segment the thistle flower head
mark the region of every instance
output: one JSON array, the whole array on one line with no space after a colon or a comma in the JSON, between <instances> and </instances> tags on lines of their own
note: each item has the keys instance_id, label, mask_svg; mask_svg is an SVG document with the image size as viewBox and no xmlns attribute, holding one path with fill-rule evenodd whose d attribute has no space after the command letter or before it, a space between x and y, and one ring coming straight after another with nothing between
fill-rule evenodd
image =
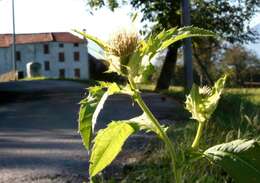
<instances>
[{"instance_id":1,"label":"thistle flower head","mask_svg":"<svg viewBox=\"0 0 260 183\"><path fill-rule=\"evenodd\" d=\"M109 43L110 47L109 54L123 58L128 56L132 54L136 49L137 48L139 39L138 34L136 31L129 31L125 29L121 29L123 30L118 31L112 35L110 40Z\"/></svg>"}]
</instances>

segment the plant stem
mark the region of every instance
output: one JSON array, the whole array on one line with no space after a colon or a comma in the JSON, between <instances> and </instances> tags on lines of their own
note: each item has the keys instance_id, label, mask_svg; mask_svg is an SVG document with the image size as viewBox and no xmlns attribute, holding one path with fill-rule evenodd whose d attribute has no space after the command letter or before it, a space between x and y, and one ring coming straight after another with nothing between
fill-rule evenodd
<instances>
[{"instance_id":1,"label":"plant stem","mask_svg":"<svg viewBox=\"0 0 260 183\"><path fill-rule=\"evenodd\" d=\"M205 123L206 122L199 122L199 124L195 138L192 144L192 148L195 149L197 149L199 145L200 139L202 135Z\"/></svg>"},{"instance_id":2,"label":"plant stem","mask_svg":"<svg viewBox=\"0 0 260 183\"><path fill-rule=\"evenodd\" d=\"M135 84L131 78L129 78L129 81L130 85L134 91L135 95L134 98L137 103L150 120L154 125L159 132L159 135L162 139L163 140L168 151L171 159L171 163L173 170L174 178L176 183L180 183L181 181L181 176L177 169L176 157L176 153L172 143L168 136L162 128L159 122L155 117L147 106L144 102L139 92L138 92Z\"/></svg>"}]
</instances>

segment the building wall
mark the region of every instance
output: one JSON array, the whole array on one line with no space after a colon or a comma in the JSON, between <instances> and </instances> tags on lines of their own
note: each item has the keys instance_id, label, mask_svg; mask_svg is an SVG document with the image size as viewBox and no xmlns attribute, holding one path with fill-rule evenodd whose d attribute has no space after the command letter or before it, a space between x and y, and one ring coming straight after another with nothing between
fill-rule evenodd
<instances>
[{"instance_id":1,"label":"building wall","mask_svg":"<svg viewBox=\"0 0 260 183\"><path fill-rule=\"evenodd\" d=\"M0 75L5 74L11 71L12 71L13 65L12 63L11 48L0 48Z\"/></svg>"},{"instance_id":2,"label":"building wall","mask_svg":"<svg viewBox=\"0 0 260 183\"><path fill-rule=\"evenodd\" d=\"M41 72L42 76L53 78L59 78L59 70L64 68L65 72L65 78L75 78L75 69L80 69L80 79L89 79L89 66L87 46L86 44L78 44L78 48L72 43L50 42L44 43L26 44L16 45L16 51L20 53L20 60L16 60L17 66L17 72L23 72L25 78L27 77L26 68L26 64L30 62L37 62L42 65ZM0 48L0 74L10 71L12 69L11 48ZM74 60L74 52L79 52L80 57L78 62ZM65 60L62 62L59 61L59 53L64 53ZM45 70L44 62L49 61L50 70ZM44 53L44 47L45 43L49 48L49 53ZM63 43L63 47L58 46Z\"/></svg>"}]
</instances>

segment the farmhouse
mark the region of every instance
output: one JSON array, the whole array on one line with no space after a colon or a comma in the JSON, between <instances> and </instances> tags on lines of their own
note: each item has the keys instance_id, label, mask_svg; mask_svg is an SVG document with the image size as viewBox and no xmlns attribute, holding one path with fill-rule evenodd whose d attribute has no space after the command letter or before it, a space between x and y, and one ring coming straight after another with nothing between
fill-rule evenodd
<instances>
[{"instance_id":1,"label":"farmhouse","mask_svg":"<svg viewBox=\"0 0 260 183\"><path fill-rule=\"evenodd\" d=\"M16 55L15 53L16 61L17 74L19 78L28 77L28 66L33 64L38 66L39 75L46 77L55 78L66 78L89 79L89 63L88 56L87 41L67 32L54 32L52 33L45 33L23 34L17 34L16 37ZM12 34L0 34L0 76L5 74L13 70L12 55Z\"/></svg>"}]
</instances>

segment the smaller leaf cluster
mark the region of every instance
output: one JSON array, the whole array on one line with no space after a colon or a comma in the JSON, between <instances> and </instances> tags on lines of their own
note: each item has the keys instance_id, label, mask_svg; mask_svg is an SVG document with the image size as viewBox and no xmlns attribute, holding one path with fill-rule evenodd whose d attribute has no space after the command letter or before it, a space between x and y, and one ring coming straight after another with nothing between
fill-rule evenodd
<instances>
[{"instance_id":1,"label":"smaller leaf cluster","mask_svg":"<svg viewBox=\"0 0 260 183\"><path fill-rule=\"evenodd\" d=\"M216 108L222 92L223 91L227 76L224 76L218 80L214 85L213 88L205 87L198 87L198 86L194 84L189 95L186 98L185 105L186 103L186 108L192 115L192 119L194 119L198 121L199 122L203 123L209 120Z\"/></svg>"},{"instance_id":2,"label":"smaller leaf cluster","mask_svg":"<svg viewBox=\"0 0 260 183\"><path fill-rule=\"evenodd\" d=\"M247 182L257 183L260 179L260 142L256 140L245 140L239 139L227 143L221 144L211 147L203 152L202 156L210 161L215 164L219 165L236 180L236 182L242 183ZM205 87L199 87L194 84L190 93L186 98L186 109L192 114L192 118L198 121L199 123L196 136L192 145L193 151L200 153L197 149L201 137L205 126L204 124L208 121L216 108L225 84L227 76L223 76L214 84L213 88Z\"/></svg>"}]
</instances>

